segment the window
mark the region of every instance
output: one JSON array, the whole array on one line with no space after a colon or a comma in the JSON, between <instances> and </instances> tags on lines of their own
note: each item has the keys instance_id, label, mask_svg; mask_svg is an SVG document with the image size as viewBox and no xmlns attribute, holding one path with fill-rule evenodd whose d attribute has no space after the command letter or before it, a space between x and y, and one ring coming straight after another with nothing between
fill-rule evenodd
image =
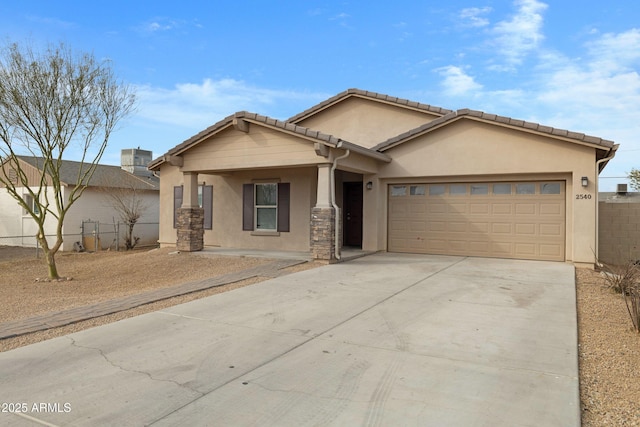
<instances>
[{"instance_id":1,"label":"window","mask_svg":"<svg viewBox=\"0 0 640 427\"><path fill-rule=\"evenodd\" d=\"M533 183L519 183L521 184L516 184L516 194L522 195L535 194L535 184Z\"/></svg>"},{"instance_id":2,"label":"window","mask_svg":"<svg viewBox=\"0 0 640 427\"><path fill-rule=\"evenodd\" d=\"M466 184L451 184L449 187L449 194L452 195L466 195L467 191L467 187Z\"/></svg>"},{"instance_id":3,"label":"window","mask_svg":"<svg viewBox=\"0 0 640 427\"><path fill-rule=\"evenodd\" d=\"M24 202L35 215L39 215L40 213L39 206L31 194L24 194L23 197ZM26 210L28 209L23 208L23 215L30 215L29 211Z\"/></svg>"},{"instance_id":4,"label":"window","mask_svg":"<svg viewBox=\"0 0 640 427\"><path fill-rule=\"evenodd\" d=\"M212 229L213 192L213 186L209 185L200 185L198 188L198 203L200 207L204 208L204 229L208 230ZM177 209L182 206L183 194L183 186L174 186L174 210L173 227L177 229Z\"/></svg>"},{"instance_id":5,"label":"window","mask_svg":"<svg viewBox=\"0 0 640 427\"><path fill-rule=\"evenodd\" d=\"M402 185L393 185L391 188L391 197L397 197L406 196L407 192L406 191L406 186Z\"/></svg>"},{"instance_id":6,"label":"window","mask_svg":"<svg viewBox=\"0 0 640 427\"><path fill-rule=\"evenodd\" d=\"M290 207L290 183L253 183L243 185L243 230L250 231L261 231L288 232L290 225L289 211Z\"/></svg>"},{"instance_id":7,"label":"window","mask_svg":"<svg viewBox=\"0 0 640 427\"><path fill-rule=\"evenodd\" d=\"M511 184L507 183L502 183L498 184L493 184L493 194L498 195L510 195L511 193Z\"/></svg>"},{"instance_id":8,"label":"window","mask_svg":"<svg viewBox=\"0 0 640 427\"><path fill-rule=\"evenodd\" d=\"M255 184L255 230L266 230L277 231L277 184L273 183L269 183L265 184Z\"/></svg>"},{"instance_id":9,"label":"window","mask_svg":"<svg viewBox=\"0 0 640 427\"><path fill-rule=\"evenodd\" d=\"M488 193L488 185L486 184L471 184L470 187L470 194L473 195L487 195Z\"/></svg>"},{"instance_id":10,"label":"window","mask_svg":"<svg viewBox=\"0 0 640 427\"><path fill-rule=\"evenodd\" d=\"M415 196L423 196L426 194L426 190L425 185L411 185L410 188L410 195Z\"/></svg>"},{"instance_id":11,"label":"window","mask_svg":"<svg viewBox=\"0 0 640 427\"><path fill-rule=\"evenodd\" d=\"M429 188L429 194L430 196L443 195L445 192L445 185L430 185Z\"/></svg>"},{"instance_id":12,"label":"window","mask_svg":"<svg viewBox=\"0 0 640 427\"><path fill-rule=\"evenodd\" d=\"M561 192L561 188L560 183L556 182L554 183L541 183L540 186L540 193L543 194L560 194Z\"/></svg>"}]
</instances>

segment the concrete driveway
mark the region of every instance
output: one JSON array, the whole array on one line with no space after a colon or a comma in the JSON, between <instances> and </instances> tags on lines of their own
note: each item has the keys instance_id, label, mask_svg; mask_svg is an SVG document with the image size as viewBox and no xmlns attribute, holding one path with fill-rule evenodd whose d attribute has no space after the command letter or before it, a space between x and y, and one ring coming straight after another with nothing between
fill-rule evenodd
<instances>
[{"instance_id":1,"label":"concrete driveway","mask_svg":"<svg viewBox=\"0 0 640 427\"><path fill-rule=\"evenodd\" d=\"M0 354L0 426L50 425L269 426L365 425L370 426L578 426L580 422L574 267L563 263L415 255L378 254L343 263L302 272Z\"/></svg>"}]
</instances>

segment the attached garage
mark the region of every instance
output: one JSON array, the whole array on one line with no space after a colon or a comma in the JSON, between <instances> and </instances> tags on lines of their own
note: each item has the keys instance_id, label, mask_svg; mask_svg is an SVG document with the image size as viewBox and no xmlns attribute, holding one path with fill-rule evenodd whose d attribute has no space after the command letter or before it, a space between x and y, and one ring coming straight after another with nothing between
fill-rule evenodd
<instances>
[{"instance_id":1,"label":"attached garage","mask_svg":"<svg viewBox=\"0 0 640 427\"><path fill-rule=\"evenodd\" d=\"M388 186L388 251L395 252L472 256L561 261L565 261L566 221L565 215L566 185L564 181L521 181L517 182L482 182L412 183L392 184Z\"/></svg>"}]
</instances>

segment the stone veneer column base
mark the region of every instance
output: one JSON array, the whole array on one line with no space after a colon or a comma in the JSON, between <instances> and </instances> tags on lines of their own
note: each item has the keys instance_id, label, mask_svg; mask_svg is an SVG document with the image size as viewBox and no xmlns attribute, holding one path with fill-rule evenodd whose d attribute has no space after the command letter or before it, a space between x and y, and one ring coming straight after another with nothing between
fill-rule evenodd
<instances>
[{"instance_id":1,"label":"stone veneer column base","mask_svg":"<svg viewBox=\"0 0 640 427\"><path fill-rule=\"evenodd\" d=\"M332 263L336 262L334 246L335 244L335 213L333 207L325 208L314 207L311 212L311 253L314 260L325 261Z\"/></svg>"},{"instance_id":2,"label":"stone veneer column base","mask_svg":"<svg viewBox=\"0 0 640 427\"><path fill-rule=\"evenodd\" d=\"M176 246L177 250L186 252L199 251L203 249L204 245L204 208L177 208L177 239Z\"/></svg>"}]
</instances>

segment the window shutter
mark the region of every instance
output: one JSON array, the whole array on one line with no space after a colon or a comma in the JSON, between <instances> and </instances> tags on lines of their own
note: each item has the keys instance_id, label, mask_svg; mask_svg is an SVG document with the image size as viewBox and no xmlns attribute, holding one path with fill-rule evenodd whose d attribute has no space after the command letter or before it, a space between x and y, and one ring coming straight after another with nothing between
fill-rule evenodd
<instances>
[{"instance_id":1,"label":"window shutter","mask_svg":"<svg viewBox=\"0 0 640 427\"><path fill-rule=\"evenodd\" d=\"M254 228L254 184L243 184L243 230L252 231Z\"/></svg>"},{"instance_id":2,"label":"window shutter","mask_svg":"<svg viewBox=\"0 0 640 427\"><path fill-rule=\"evenodd\" d=\"M290 183L278 183L278 199L277 204L278 208L278 212L277 231L282 232L290 232Z\"/></svg>"},{"instance_id":3,"label":"window shutter","mask_svg":"<svg viewBox=\"0 0 640 427\"><path fill-rule=\"evenodd\" d=\"M174 189L174 200L173 221L173 227L177 229L177 209L181 207L182 205L183 191L183 187L181 186L175 186Z\"/></svg>"},{"instance_id":4,"label":"window shutter","mask_svg":"<svg viewBox=\"0 0 640 427\"><path fill-rule=\"evenodd\" d=\"M211 230L212 228L212 219L213 197L213 186L209 185L210 186L204 185L202 192L202 200L204 211L204 229Z\"/></svg>"}]
</instances>

